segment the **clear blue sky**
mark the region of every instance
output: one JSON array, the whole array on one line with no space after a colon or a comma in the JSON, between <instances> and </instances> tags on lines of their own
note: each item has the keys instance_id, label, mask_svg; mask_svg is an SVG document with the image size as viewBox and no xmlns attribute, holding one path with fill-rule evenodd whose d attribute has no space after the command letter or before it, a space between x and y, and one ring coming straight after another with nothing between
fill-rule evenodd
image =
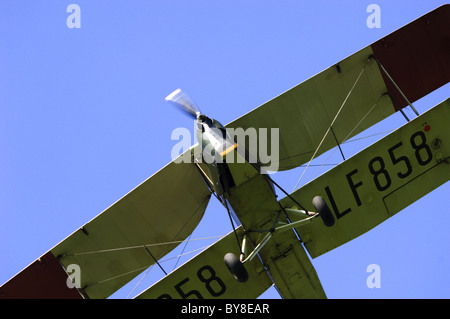
<instances>
[{"instance_id":1,"label":"clear blue sky","mask_svg":"<svg viewBox=\"0 0 450 319\"><path fill-rule=\"evenodd\" d=\"M54 0L16 1L8 0L0 2L0 214L0 285L6 281L170 161L171 149L176 142L170 139L173 128L181 127L194 128L191 120L164 102L164 97L178 87L188 93L205 113L225 124L440 5L446 1L244 1L133 1L71 1ZM368 233L312 261L328 298L450 298L450 258L448 254L450 217L448 205L449 184L447 183ZM212 199L204 219L191 238L225 235L231 230L225 210ZM422 113L450 96L449 84L414 104ZM66 7L72 3L78 4L81 10L81 28L68 29ZM298 169L272 176L288 190L292 189L303 171ZM372 3L379 4L381 11L381 28L368 28L366 7ZM369 289L366 284L369 264L378 264L381 270L381 288ZM362 135L386 131L404 124L404 119L397 114ZM138 294L163 274L156 268L151 270L131 296ZM359 143L344 145L344 152L349 155L372 143L375 139L366 139ZM124 299L133 290L136 280L113 296ZM212 241L188 244L186 251L209 245ZM312 168L301 182L306 182L320 173ZM276 291L271 288L263 297L278 298ZM170 271L174 266L174 259L162 265Z\"/></svg>"}]
</instances>

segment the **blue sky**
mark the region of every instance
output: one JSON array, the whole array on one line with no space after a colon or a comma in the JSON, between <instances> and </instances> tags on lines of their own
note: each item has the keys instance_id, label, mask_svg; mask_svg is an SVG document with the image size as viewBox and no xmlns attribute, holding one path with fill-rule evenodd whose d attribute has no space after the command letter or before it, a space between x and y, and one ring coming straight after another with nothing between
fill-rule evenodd
<instances>
[{"instance_id":1,"label":"blue sky","mask_svg":"<svg viewBox=\"0 0 450 319\"><path fill-rule=\"evenodd\" d=\"M0 167L0 262L0 285L6 281L82 225L87 222L169 162L172 147L171 132L178 127L193 128L192 120L165 103L164 98L179 86L196 101L203 112L225 124L446 2L439 1L244 1L170 1L6 1L0 3ZM450 298L449 216L447 183L368 233L312 261L328 298ZM212 200L204 219L191 237L198 238L224 235L231 230L226 211ZM161 277L162 272L155 268L146 275L139 287L133 289L140 277L112 297L119 298L132 297ZM421 113L449 97L449 83L442 88L413 104ZM292 190L303 171L297 169L272 176L287 190ZM78 4L81 10L81 28L68 29L66 8L72 3ZM386 131L404 124L404 119L397 114L368 131L363 136ZM381 28L368 28L366 8L374 2L381 8ZM381 288L369 289L366 284L369 264L379 264L381 272ZM371 138L343 146L347 155L353 154L377 139ZM187 245L186 252L211 244L212 240ZM301 184L321 173L315 169L309 169ZM280 298L273 287L262 297ZM162 265L169 270L175 266L176 258Z\"/></svg>"}]
</instances>

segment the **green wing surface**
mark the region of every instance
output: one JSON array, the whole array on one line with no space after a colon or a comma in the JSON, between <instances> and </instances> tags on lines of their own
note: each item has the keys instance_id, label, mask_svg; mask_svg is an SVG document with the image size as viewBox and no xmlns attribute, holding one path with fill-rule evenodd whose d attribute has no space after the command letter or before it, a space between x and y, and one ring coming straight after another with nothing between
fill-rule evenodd
<instances>
[{"instance_id":1,"label":"green wing surface","mask_svg":"<svg viewBox=\"0 0 450 319\"><path fill-rule=\"evenodd\" d=\"M326 227L320 219L315 219L310 223L297 229L310 255L315 258L363 234L449 180L450 176L450 98L441 103L339 165L292 193L291 197L301 203L310 203L314 196L319 195L323 197L334 214L336 222L332 227ZM295 207L295 203L287 197L279 201L284 208ZM305 207L313 211L313 207Z\"/></svg>"},{"instance_id":2,"label":"green wing surface","mask_svg":"<svg viewBox=\"0 0 450 319\"><path fill-rule=\"evenodd\" d=\"M403 95L412 103L450 81L449 41L450 37L450 5L444 5L425 15L323 71L228 124L227 128L241 128L245 130L252 128L279 128L279 162L270 164L280 170L291 169L308 162L331 124L334 133L339 143L359 133L408 104ZM318 155L337 145L332 134L328 134L317 154ZM345 104L334 124L333 120L343 104ZM267 148L271 150L270 139ZM262 163L266 164L263 159L259 158Z\"/></svg>"},{"instance_id":3,"label":"green wing surface","mask_svg":"<svg viewBox=\"0 0 450 319\"><path fill-rule=\"evenodd\" d=\"M204 251L159 281L135 298L140 299L212 299L216 298L225 299L249 299L257 297L273 285L262 264L258 258L253 259L250 263L246 264L246 269L249 274L249 279L244 283L238 282L231 274L224 262L224 255L230 252L232 252L239 256L239 249L236 242L235 234L232 232L212 245ZM244 232L241 226L236 230L238 236L242 238Z\"/></svg>"},{"instance_id":4,"label":"green wing surface","mask_svg":"<svg viewBox=\"0 0 450 319\"><path fill-rule=\"evenodd\" d=\"M79 297L94 298L106 298L128 282L145 269L172 250L182 241L190 235L202 218L210 198L210 192L194 164L171 162L92 220L76 231L27 268L0 288L7 298L21 298L25 296L32 298L55 298L74 297L73 290L66 286L67 275L65 271L71 265L77 265L81 274L80 292ZM57 286L68 293L67 296L58 292ZM43 260L48 266L39 270ZM177 242L169 245L154 245L154 244Z\"/></svg>"}]
</instances>

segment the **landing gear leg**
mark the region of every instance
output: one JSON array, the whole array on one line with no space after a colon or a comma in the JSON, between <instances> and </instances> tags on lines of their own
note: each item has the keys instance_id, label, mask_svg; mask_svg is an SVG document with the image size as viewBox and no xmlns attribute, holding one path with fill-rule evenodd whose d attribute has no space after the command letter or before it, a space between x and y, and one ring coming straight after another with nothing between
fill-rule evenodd
<instances>
[{"instance_id":1,"label":"landing gear leg","mask_svg":"<svg viewBox=\"0 0 450 319\"><path fill-rule=\"evenodd\" d=\"M291 223L278 226L276 225L272 228L268 230L265 230L267 233L251 252L250 254L247 254L248 246L247 242L248 238L244 236L241 255L241 260L234 253L227 253L224 257L224 262L235 279L241 282L246 282L249 277L248 273L244 266L245 263L252 260L267 243L271 238L273 233L277 233L294 229L310 222L313 218L317 217L317 214L310 216L304 211L297 211L303 218ZM330 227L334 225L335 219L333 214L324 200L321 196L315 196L312 202L318 214L321 218L325 226ZM295 212L297 210L290 209Z\"/></svg>"}]
</instances>

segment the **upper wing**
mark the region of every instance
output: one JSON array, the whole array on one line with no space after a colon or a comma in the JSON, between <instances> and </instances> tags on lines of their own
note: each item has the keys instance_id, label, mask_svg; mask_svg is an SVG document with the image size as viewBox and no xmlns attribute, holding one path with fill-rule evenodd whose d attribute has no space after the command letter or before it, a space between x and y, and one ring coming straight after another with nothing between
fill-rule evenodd
<instances>
[{"instance_id":1,"label":"upper wing","mask_svg":"<svg viewBox=\"0 0 450 319\"><path fill-rule=\"evenodd\" d=\"M340 143L364 130L408 104L395 86L398 86L411 103L424 96L450 81L450 5L444 5L425 15L329 68L228 124L228 128L279 128L279 162L270 164L281 170L293 168L309 161L342 105L346 102L332 128L337 140ZM330 133L317 154L318 155L337 145ZM268 149L272 148L269 141ZM376 60L380 61L381 68Z\"/></svg>"},{"instance_id":2,"label":"upper wing","mask_svg":"<svg viewBox=\"0 0 450 319\"><path fill-rule=\"evenodd\" d=\"M162 243L182 241L192 232L201 220L210 198L210 193L194 164L171 162L110 207L68 237L31 265L7 282L0 290L5 298L59 298L81 296L66 286L67 275L65 271L71 265L77 265L81 275L80 293L89 298L106 298L160 258L176 247L178 243L166 245L151 245ZM47 267L40 267L44 262Z\"/></svg>"},{"instance_id":3,"label":"upper wing","mask_svg":"<svg viewBox=\"0 0 450 319\"><path fill-rule=\"evenodd\" d=\"M307 184L291 194L296 201L308 204L314 196L321 194L334 214L336 221L332 227L326 227L320 219L315 219L310 223L297 229L310 255L314 258L347 242L368 231L450 179L450 136L449 132L450 106L450 98L443 102L349 159ZM286 197L279 202L286 208L296 205L290 198ZM311 206L306 209L314 210Z\"/></svg>"},{"instance_id":4,"label":"upper wing","mask_svg":"<svg viewBox=\"0 0 450 319\"><path fill-rule=\"evenodd\" d=\"M237 281L230 273L223 260L226 253L233 252L239 256L239 249L236 243L235 234L232 232L189 261L184 264L136 297L139 299L152 299L156 298L173 299L209 299L213 298L238 299L248 299L257 297L272 286L272 282L258 258L254 259L246 265L246 269L249 274L249 278L247 282L243 283ZM236 231L238 236L241 238L244 232L241 226Z\"/></svg>"}]
</instances>

